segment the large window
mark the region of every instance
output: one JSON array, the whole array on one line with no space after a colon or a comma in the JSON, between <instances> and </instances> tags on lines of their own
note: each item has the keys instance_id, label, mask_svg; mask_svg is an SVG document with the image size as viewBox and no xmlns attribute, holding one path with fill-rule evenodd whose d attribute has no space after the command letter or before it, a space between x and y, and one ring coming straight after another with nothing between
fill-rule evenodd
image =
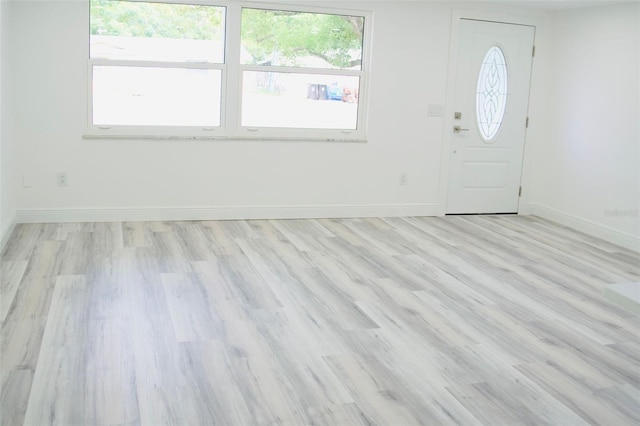
<instances>
[{"instance_id":1,"label":"large window","mask_svg":"<svg viewBox=\"0 0 640 426\"><path fill-rule=\"evenodd\" d=\"M91 124L103 129L115 126L138 127L184 127L188 126L217 127L221 126L221 108L225 50L224 35L225 7L102 0L92 0L90 26L90 62L92 102Z\"/></svg>"},{"instance_id":2,"label":"large window","mask_svg":"<svg viewBox=\"0 0 640 426\"><path fill-rule=\"evenodd\" d=\"M90 22L89 89L90 93L89 134L93 136L128 136L143 135L165 137L176 136L249 138L340 139L360 139L364 138L366 79L366 13L348 11L292 10L290 5L279 9L244 6L238 2L220 3L216 5L107 0L90 0Z\"/></svg>"},{"instance_id":3,"label":"large window","mask_svg":"<svg viewBox=\"0 0 640 426\"><path fill-rule=\"evenodd\" d=\"M242 15L241 61L242 65L242 125L258 127L284 127L357 130L358 103L362 70L362 52L364 17L358 16L296 12L243 8Z\"/></svg>"}]
</instances>

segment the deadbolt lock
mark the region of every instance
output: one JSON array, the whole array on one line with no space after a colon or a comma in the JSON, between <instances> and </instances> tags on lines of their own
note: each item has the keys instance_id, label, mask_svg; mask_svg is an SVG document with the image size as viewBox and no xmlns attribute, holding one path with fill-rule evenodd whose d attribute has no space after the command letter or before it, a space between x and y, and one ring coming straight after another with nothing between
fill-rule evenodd
<instances>
[{"instance_id":1,"label":"deadbolt lock","mask_svg":"<svg viewBox=\"0 0 640 426\"><path fill-rule=\"evenodd\" d=\"M457 120L461 119L462 115L462 113L460 112L455 112L454 115L454 119L458 119Z\"/></svg>"}]
</instances>

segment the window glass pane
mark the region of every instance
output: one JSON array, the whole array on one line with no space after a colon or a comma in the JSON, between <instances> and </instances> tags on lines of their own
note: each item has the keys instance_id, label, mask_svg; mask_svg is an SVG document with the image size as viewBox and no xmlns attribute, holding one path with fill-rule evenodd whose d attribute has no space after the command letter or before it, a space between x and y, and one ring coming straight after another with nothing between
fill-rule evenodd
<instances>
[{"instance_id":1,"label":"window glass pane","mask_svg":"<svg viewBox=\"0 0 640 426\"><path fill-rule=\"evenodd\" d=\"M158 126L220 126L221 86L221 71L208 69L158 68L107 66L93 66L93 125L135 125Z\"/></svg>"},{"instance_id":2,"label":"window glass pane","mask_svg":"<svg viewBox=\"0 0 640 426\"><path fill-rule=\"evenodd\" d=\"M90 58L162 61L224 63L224 23L225 9L221 7L104 0L91 0L90 39Z\"/></svg>"},{"instance_id":3,"label":"window glass pane","mask_svg":"<svg viewBox=\"0 0 640 426\"><path fill-rule=\"evenodd\" d=\"M254 64L276 66L292 66L318 68L361 69L364 17L288 11L281 11L243 8L241 25L242 43L241 60L243 64Z\"/></svg>"},{"instance_id":4,"label":"window glass pane","mask_svg":"<svg viewBox=\"0 0 640 426\"><path fill-rule=\"evenodd\" d=\"M243 77L242 115L241 126L328 129L344 129L355 130L357 126L359 83L359 77L347 76L289 73L244 71Z\"/></svg>"},{"instance_id":5,"label":"window glass pane","mask_svg":"<svg viewBox=\"0 0 640 426\"><path fill-rule=\"evenodd\" d=\"M501 126L505 114L508 91L507 70L506 59L501 49L497 46L493 46L488 51L483 60L479 74L477 88L476 104L477 122L480 133L485 142L489 142L493 140L497 134Z\"/></svg>"}]
</instances>

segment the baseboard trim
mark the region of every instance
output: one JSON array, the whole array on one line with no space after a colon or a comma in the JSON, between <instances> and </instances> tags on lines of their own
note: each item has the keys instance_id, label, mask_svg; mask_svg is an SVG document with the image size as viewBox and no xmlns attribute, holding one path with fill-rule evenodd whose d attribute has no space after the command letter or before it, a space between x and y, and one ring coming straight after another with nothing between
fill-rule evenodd
<instances>
[{"instance_id":1,"label":"baseboard trim","mask_svg":"<svg viewBox=\"0 0 640 426\"><path fill-rule=\"evenodd\" d=\"M207 207L165 207L143 208L83 208L61 209L21 209L16 212L16 223L41 223L149 221L205 220L283 219L328 218L417 216L435 216L440 215L440 207L436 204L399 204L397 205L322 205L300 206L229 206Z\"/></svg>"},{"instance_id":2,"label":"baseboard trim","mask_svg":"<svg viewBox=\"0 0 640 426\"><path fill-rule=\"evenodd\" d=\"M17 213L14 213L12 217L9 221L5 229L0 230L0 253L4 252L5 247L9 240L17 222L16 217Z\"/></svg>"},{"instance_id":3,"label":"baseboard trim","mask_svg":"<svg viewBox=\"0 0 640 426\"><path fill-rule=\"evenodd\" d=\"M295 206L229 206L207 207L164 207L142 208L83 208L61 209L21 209L17 210L8 227L4 231L0 240L0 249L4 249L16 223L47 223L145 221L208 220L286 219L326 218L442 216L442 208L437 204L396 204L394 205L317 205ZM539 204L528 203L520 208L520 214L536 215L632 250L640 252L640 238L630 234Z\"/></svg>"},{"instance_id":4,"label":"baseboard trim","mask_svg":"<svg viewBox=\"0 0 640 426\"><path fill-rule=\"evenodd\" d=\"M640 253L640 238L631 234L626 233L594 222L556 209L538 204L528 204L528 206L524 209L527 213L541 217L590 235Z\"/></svg>"}]
</instances>

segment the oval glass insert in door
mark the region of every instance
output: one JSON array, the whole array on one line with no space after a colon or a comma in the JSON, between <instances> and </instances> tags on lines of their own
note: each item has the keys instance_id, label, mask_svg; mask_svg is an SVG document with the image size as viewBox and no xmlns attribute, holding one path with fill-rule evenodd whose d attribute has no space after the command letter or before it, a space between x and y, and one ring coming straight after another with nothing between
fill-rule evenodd
<instances>
[{"instance_id":1,"label":"oval glass insert in door","mask_svg":"<svg viewBox=\"0 0 640 426\"><path fill-rule=\"evenodd\" d=\"M485 55L481 66L478 78L476 101L476 109L477 123L480 134L485 143L489 143L493 142L502 124L505 115L508 91L508 82L506 58L501 48L497 46L492 46Z\"/></svg>"}]
</instances>

